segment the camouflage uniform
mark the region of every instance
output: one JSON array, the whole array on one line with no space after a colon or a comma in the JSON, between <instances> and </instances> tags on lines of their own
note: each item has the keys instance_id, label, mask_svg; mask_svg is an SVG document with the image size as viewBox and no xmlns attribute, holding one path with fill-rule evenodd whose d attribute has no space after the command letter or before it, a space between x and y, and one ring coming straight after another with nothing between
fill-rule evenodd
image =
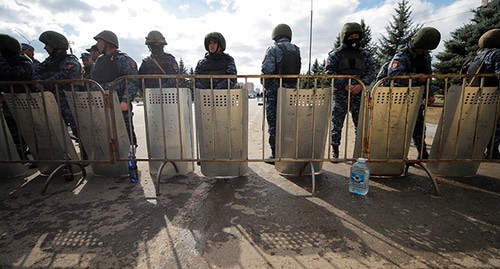
<instances>
[{"instance_id":1,"label":"camouflage uniform","mask_svg":"<svg viewBox=\"0 0 500 269\"><path fill-rule=\"evenodd\" d=\"M205 48L207 51L203 59L199 60L195 69L195 75L237 75L236 65L233 57L228 54L224 53L226 46L225 38L220 33L214 32L208 34L205 38ZM196 79L196 88L203 89L223 89L234 88L237 82L236 78L229 79L229 85L227 78L214 78L212 79ZM209 52L208 43L211 40L215 40L221 48L221 50L214 53Z\"/></svg>"},{"instance_id":2,"label":"camouflage uniform","mask_svg":"<svg viewBox=\"0 0 500 269\"><path fill-rule=\"evenodd\" d=\"M421 74L432 74L431 57L430 53L428 51L436 48L440 41L440 33L434 28L428 27L424 27L416 33L414 37L405 45L399 47L397 53L394 55L387 68L387 76L407 76ZM419 153L418 158L428 159L428 153L426 149L425 136L424 109L426 105L421 105L418 113L412 138L413 138L413 142ZM408 86L409 79L398 79L393 81L396 86ZM417 79L412 79L412 86L425 86L426 82L422 83ZM429 92L429 97L433 97L435 89L431 85ZM416 49L425 49L425 53L421 54L417 53ZM422 155L420 151L423 146L423 150ZM389 81L385 83L388 85Z\"/></svg>"},{"instance_id":3,"label":"camouflage uniform","mask_svg":"<svg viewBox=\"0 0 500 269\"><path fill-rule=\"evenodd\" d=\"M168 53L163 53L159 55L151 55L144 59L143 60L139 69L139 74L150 75L156 74L161 75L175 75L179 74L179 67L177 62L174 56ZM159 88L159 79L145 79L145 88ZM162 79L162 87L169 88L176 87L176 79ZM162 71L154 61L153 58L155 59L165 72Z\"/></svg>"},{"instance_id":4,"label":"camouflage uniform","mask_svg":"<svg viewBox=\"0 0 500 269\"><path fill-rule=\"evenodd\" d=\"M0 35L0 43L2 47L0 49L0 81L28 81L32 80L32 63L29 57L19 54L20 46L18 41L12 37L5 35ZM3 85L0 89L0 99L4 116L19 155L22 156L26 149L25 143L23 142L18 130L17 125L11 112L6 104L2 99L1 92L10 92L11 90L8 85ZM21 85L13 87L13 92L25 92L25 88ZM10 43L12 47L4 47L6 43ZM1 137L4 134L0 134Z\"/></svg>"},{"instance_id":5,"label":"camouflage uniform","mask_svg":"<svg viewBox=\"0 0 500 269\"><path fill-rule=\"evenodd\" d=\"M344 25L341 34L342 46L329 52L325 69L325 73L329 75L353 75L358 77L365 85L369 85L375 78L375 62L371 54L368 50L358 47L362 37L362 29L360 25L356 23L348 23ZM343 78L334 79L334 84L335 90L333 98L332 125L332 138L331 142L334 150L333 157L338 159L338 148L340 144L342 130L347 111L350 93L350 110L353 122L356 130L358 122L358 117L360 106L362 91L356 94L351 93L347 90L349 79ZM359 40L351 42L348 38L353 33L359 33ZM359 83L355 80L351 80L351 85L356 85Z\"/></svg>"},{"instance_id":6,"label":"camouflage uniform","mask_svg":"<svg viewBox=\"0 0 500 269\"><path fill-rule=\"evenodd\" d=\"M273 31L272 38L275 42L273 45L267 48L265 56L261 66L261 72L265 75L272 75L283 74L296 75L300 74L301 65L300 48L291 43L292 33L290 27L284 24L280 24L275 27ZM271 158L275 158L275 146L277 103L278 95L278 90L280 87L280 78L272 78L270 79L263 79L263 84L265 89L266 107L266 118L268 125L269 142L272 154ZM296 88L297 79L293 78L291 79L283 79L281 83L284 88Z\"/></svg>"},{"instance_id":7,"label":"camouflage uniform","mask_svg":"<svg viewBox=\"0 0 500 269\"><path fill-rule=\"evenodd\" d=\"M81 67L78 58L72 54L68 54L64 51L58 51L53 53L35 68L33 79L34 80L54 81L58 80L81 79ZM71 91L71 86L68 84L59 84L57 90L54 84L48 83L43 85L45 89L53 91L56 94L63 118L66 124L69 125L74 136L78 137L78 133L77 126L65 94L65 91Z\"/></svg>"},{"instance_id":8,"label":"camouflage uniform","mask_svg":"<svg viewBox=\"0 0 500 269\"><path fill-rule=\"evenodd\" d=\"M112 88L117 92L119 102L128 102L129 111L122 111L130 141L133 145L137 145L137 140L132 119L133 115L133 108L132 103L139 89L139 83L137 79L132 79L122 80L116 85L112 82L117 78L121 76L134 75L138 74L136 62L130 57L128 55L117 50L111 55L101 55L95 64L91 74L91 78L100 84L104 89L108 90Z\"/></svg>"},{"instance_id":9,"label":"camouflage uniform","mask_svg":"<svg viewBox=\"0 0 500 269\"><path fill-rule=\"evenodd\" d=\"M484 33L479 42L480 49L475 57L472 58L467 61L462 68L462 73L473 74L479 73L480 74L495 74L500 75L500 29L494 29ZM495 134L493 141L493 151L491 155L493 159L500 159L500 154L499 150L500 142L500 118L498 118ZM497 77L484 77L483 86L488 87L500 87L500 76ZM481 77L477 77L472 82L471 86L479 87L481 82ZM489 149L491 148L491 141L487 148L486 154L486 158L490 157ZM485 38L489 38L489 40L485 40ZM471 83L469 78L469 83Z\"/></svg>"}]
</instances>

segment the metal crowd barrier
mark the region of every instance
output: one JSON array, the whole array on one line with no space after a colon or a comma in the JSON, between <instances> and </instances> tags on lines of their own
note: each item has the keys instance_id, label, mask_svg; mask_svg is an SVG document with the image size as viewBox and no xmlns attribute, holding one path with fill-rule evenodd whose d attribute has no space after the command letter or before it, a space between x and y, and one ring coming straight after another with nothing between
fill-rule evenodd
<instances>
[{"instance_id":1,"label":"metal crowd barrier","mask_svg":"<svg viewBox=\"0 0 500 269\"><path fill-rule=\"evenodd\" d=\"M482 156L489 142L494 135L500 109L497 87L471 87L451 86L450 79L465 80L471 75L428 75L425 87L414 87L411 82L421 76L408 76L387 78L370 88L364 87L357 132L353 131L349 124L344 124L340 158L332 160L330 143L332 98L337 90L330 86L317 86L319 79L332 86L337 78L358 79L350 76L288 76L256 75L252 76L232 76L239 79L296 78L301 86L301 80L315 81L309 87L283 88L279 91L278 103L275 169L281 174L296 176L312 175L312 194L316 189L314 175L321 173L323 162L350 163L360 156L367 158L373 176L405 176L410 166L417 165L424 169L432 181L438 194L439 190L433 173L445 176L474 175L480 162L499 162ZM157 193L161 175L170 176L189 173L195 170L194 162L200 164L201 173L208 177L238 177L248 173L248 162L264 162L267 149L265 112L262 118L262 137L259 146L247 143L256 140L248 138L248 97L246 89L194 89L195 81L200 78L215 78L219 76L158 76L158 79L177 79L177 88L144 88L144 119L145 125L147 148L147 156L136 156L138 161L148 161L150 173L155 174ZM126 173L130 143L115 89L105 90L92 80L53 81L53 92L59 91L58 85L69 83L72 89L65 92L78 126L80 143L87 153L88 160L79 160L77 143L71 141L68 129L61 117L57 99L52 92L31 92L37 82L0 82L2 86L8 85L10 90L4 90L3 98L9 107L41 173L51 177L68 164L81 166L87 162L95 175L122 176ZM410 157L416 151L411 143L417 112L428 96L431 82L444 81L444 106L442 116L433 139L428 135L427 140L431 140L430 159L418 159ZM28 161L17 154L6 124L2 119L0 126L0 167L10 167L0 171L0 176L20 174L25 168L18 165ZM118 78L117 83L133 79L140 80L150 76L129 76ZM260 150L260 158L249 157L248 147ZM394 79L408 79L408 86L396 86ZM22 92L13 90L16 83L25 86ZM354 148L349 137L355 133ZM346 118L347 123L351 121L349 112ZM188 86L179 84L179 80L186 82Z\"/></svg>"}]
</instances>

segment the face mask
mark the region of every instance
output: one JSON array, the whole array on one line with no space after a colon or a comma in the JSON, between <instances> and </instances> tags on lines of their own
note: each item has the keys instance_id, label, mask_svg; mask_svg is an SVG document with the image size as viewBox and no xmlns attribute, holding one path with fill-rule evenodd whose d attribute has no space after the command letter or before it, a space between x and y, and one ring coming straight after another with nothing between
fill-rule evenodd
<instances>
[{"instance_id":1,"label":"face mask","mask_svg":"<svg viewBox=\"0 0 500 269\"><path fill-rule=\"evenodd\" d=\"M345 41L345 43L348 47L353 48L358 48L360 45L360 41L362 41L358 38L354 38L356 39L349 39Z\"/></svg>"}]
</instances>

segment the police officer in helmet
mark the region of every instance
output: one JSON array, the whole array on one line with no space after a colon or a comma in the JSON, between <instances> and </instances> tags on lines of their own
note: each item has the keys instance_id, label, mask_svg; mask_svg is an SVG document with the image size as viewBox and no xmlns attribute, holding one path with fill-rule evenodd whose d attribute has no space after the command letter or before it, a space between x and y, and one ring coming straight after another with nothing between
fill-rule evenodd
<instances>
[{"instance_id":1,"label":"police officer in helmet","mask_svg":"<svg viewBox=\"0 0 500 269\"><path fill-rule=\"evenodd\" d=\"M148 74L171 75L175 75L179 74L179 67L175 57L171 54L164 52L164 48L167 44L164 36L158 31L154 30L149 32L145 39L145 43L148 47L151 53L152 54L144 59L139 69L139 74ZM159 88L159 79L145 79L145 88ZM176 79L162 79L161 81L164 88L176 87Z\"/></svg>"},{"instance_id":2,"label":"police officer in helmet","mask_svg":"<svg viewBox=\"0 0 500 269\"><path fill-rule=\"evenodd\" d=\"M195 69L195 75L237 75L236 65L233 57L224 52L226 48L226 41L223 35L218 32L211 32L204 37L204 46L207 52L205 54L203 59L199 60ZM196 88L205 89L223 89L234 88L237 82L236 78L227 79L228 78L211 78L207 79L196 79Z\"/></svg>"},{"instance_id":3,"label":"police officer in helmet","mask_svg":"<svg viewBox=\"0 0 500 269\"><path fill-rule=\"evenodd\" d=\"M439 45L441 38L441 34L436 28L430 27L423 27L415 33L408 43L399 47L397 53L394 55L387 68L387 76L396 76L425 75L432 74L431 58L430 51L435 49ZM424 105L422 105L418 113L414 131L412 136L414 144L418 152L418 159L427 159L429 155L426 148L425 137L424 114ZM423 77L412 81L412 86L426 86L427 82L427 78ZM429 105L435 102L434 96L435 90L431 84L427 101ZM393 82L399 86L408 86L408 79L398 79Z\"/></svg>"},{"instance_id":4,"label":"police officer in helmet","mask_svg":"<svg viewBox=\"0 0 500 269\"><path fill-rule=\"evenodd\" d=\"M114 89L117 93L131 145L137 146L137 139L135 134L133 122L132 118L133 114L133 108L132 103L139 89L139 83L137 79L132 79L120 80L115 84L114 80L121 76L136 75L138 74L136 62L124 52L120 52L118 39L115 33L105 29L94 37L97 42L97 46L101 55L97 60L91 74L91 79L95 80L105 89Z\"/></svg>"},{"instance_id":5,"label":"police officer in helmet","mask_svg":"<svg viewBox=\"0 0 500 269\"><path fill-rule=\"evenodd\" d=\"M364 34L361 25L355 22L347 22L343 27L340 33L341 46L329 52L325 69L326 74L331 75L350 75L355 76L362 81L364 85L369 85L375 78L375 62L370 52L360 46ZM350 94L350 111L356 132L362 92L362 87L357 80L351 80L351 84L347 78L336 78L334 81L336 90L333 99L332 124L332 158L337 159L339 156L339 148L344 120L346 116L347 112L349 96Z\"/></svg>"},{"instance_id":6,"label":"police officer in helmet","mask_svg":"<svg viewBox=\"0 0 500 269\"><path fill-rule=\"evenodd\" d=\"M261 73L265 75L299 75L301 67L301 60L299 47L292 43L292 31L289 25L285 24L278 24L273 30L271 36L274 44L267 48L265 56L261 66ZM276 114L278 93L280 86L287 88L296 88L297 78L285 78L287 79L274 78L270 79L263 79L262 83L265 89L266 103L266 118L268 126L268 130L269 138L268 142L271 149L271 155L267 159L275 159ZM275 164L271 161L268 161L267 164Z\"/></svg>"}]
</instances>

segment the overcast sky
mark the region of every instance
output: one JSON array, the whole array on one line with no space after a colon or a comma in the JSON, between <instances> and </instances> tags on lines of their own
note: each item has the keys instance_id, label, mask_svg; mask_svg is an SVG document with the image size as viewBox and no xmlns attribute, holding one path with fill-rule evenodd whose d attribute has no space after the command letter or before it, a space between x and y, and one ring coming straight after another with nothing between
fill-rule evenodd
<instances>
[{"instance_id":1,"label":"overcast sky","mask_svg":"<svg viewBox=\"0 0 500 269\"><path fill-rule=\"evenodd\" d=\"M309 64L309 44L311 12L311 0L305 0L109 0L32 0L28 1L14 0L1 0L0 5L0 33L12 35L21 42L29 40L36 50L36 58L41 61L48 56L38 40L39 35L45 30L53 30L64 34L70 42L75 55L79 56L81 52L95 43L93 37L103 30L110 30L116 33L119 39L120 49L130 55L139 65L149 52L144 43L146 34L152 30L159 30L166 37L168 44L164 50L174 55L178 62L181 58L188 69L194 68L205 52L203 41L206 34L213 31L221 32L225 37L227 45L226 52L234 57L239 75L253 75L260 74L260 67L267 47L272 44L271 33L276 24L285 23L291 26L293 33L292 42L301 47L302 65L302 73L306 72ZM343 24L351 21L360 22L363 18L372 31L372 40L377 41L381 35L386 35L385 28L390 21L399 0L313 0L312 5L313 22L311 58L321 61L327 57ZM448 40L452 31L469 22L473 15L471 11L481 5L482 0L440 0L434 1L410 0L413 22L435 27L441 31L443 40ZM435 52L441 51L444 46L442 42Z\"/></svg>"}]
</instances>

